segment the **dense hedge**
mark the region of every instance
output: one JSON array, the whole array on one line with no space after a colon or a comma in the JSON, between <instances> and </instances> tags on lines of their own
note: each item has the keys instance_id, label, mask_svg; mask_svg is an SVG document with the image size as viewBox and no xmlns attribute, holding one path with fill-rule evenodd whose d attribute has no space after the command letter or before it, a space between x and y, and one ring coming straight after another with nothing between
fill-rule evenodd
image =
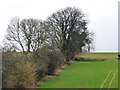
<instances>
[{"instance_id":1,"label":"dense hedge","mask_svg":"<svg viewBox=\"0 0 120 90\"><path fill-rule=\"evenodd\" d=\"M44 47L35 52L28 53L14 52L9 52L3 53L3 88L14 88L12 87L18 88L20 87L24 88L35 87L35 85L40 79L46 75L53 75L54 70L59 67L61 67L64 63L64 57L60 51L56 49L49 49L49 47Z\"/></svg>"}]
</instances>

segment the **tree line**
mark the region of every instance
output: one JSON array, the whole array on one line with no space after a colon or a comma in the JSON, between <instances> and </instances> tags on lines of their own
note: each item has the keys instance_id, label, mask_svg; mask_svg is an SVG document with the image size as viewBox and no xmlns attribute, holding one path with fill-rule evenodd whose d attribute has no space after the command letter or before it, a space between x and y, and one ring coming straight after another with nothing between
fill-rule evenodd
<instances>
[{"instance_id":1,"label":"tree line","mask_svg":"<svg viewBox=\"0 0 120 90\"><path fill-rule=\"evenodd\" d=\"M87 18L83 12L78 8L72 7L67 7L67 8L59 10L58 11L54 13L45 20L44 21L37 19L30 18L26 19L20 19L19 17L15 17L11 19L9 23L7 28L7 32L5 37L3 49L3 77L3 83L4 83L3 87L17 87L15 88L24 87L29 87L34 86L34 84L46 75L53 75L56 68L61 67L66 63L68 64L71 60L74 60L76 54L80 52L89 52L94 48L93 45L93 39L94 33L89 31L87 26L88 22Z\"/></svg>"},{"instance_id":2,"label":"tree line","mask_svg":"<svg viewBox=\"0 0 120 90\"><path fill-rule=\"evenodd\" d=\"M46 45L53 46L54 46L54 48L60 49L62 53L66 56L66 60L68 61L74 57L74 55L78 52L87 51L89 52L92 48L93 50L92 40L93 42L93 33L88 30L87 26L88 22L85 16L86 15L82 13L82 11L77 8L67 7L67 8L60 10L54 13L50 16L44 21L36 19L31 19L33 18L27 19L22 19L22 20L18 17L12 18L9 23L7 30L6 41L5 39L4 47L4 51L12 51L29 52L33 52L38 50L44 46Z\"/></svg>"}]
</instances>

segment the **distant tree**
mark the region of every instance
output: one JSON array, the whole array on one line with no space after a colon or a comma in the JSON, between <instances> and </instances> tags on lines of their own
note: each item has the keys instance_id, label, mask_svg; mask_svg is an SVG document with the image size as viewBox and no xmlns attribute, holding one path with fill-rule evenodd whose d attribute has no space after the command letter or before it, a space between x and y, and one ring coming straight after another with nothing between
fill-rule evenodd
<instances>
[{"instance_id":1,"label":"distant tree","mask_svg":"<svg viewBox=\"0 0 120 90\"><path fill-rule=\"evenodd\" d=\"M28 51L26 52L35 51L43 45L46 39L46 38L45 34L46 36L44 29L42 29L42 21L35 19L24 19L20 20L20 18L16 17L12 19L11 20L9 24L7 29L6 42L4 44L4 48L7 52L7 50L10 51L14 49L15 50L24 51L22 52Z\"/></svg>"},{"instance_id":2,"label":"distant tree","mask_svg":"<svg viewBox=\"0 0 120 90\"><path fill-rule=\"evenodd\" d=\"M86 14L83 14L78 8L74 8L68 7L62 10L60 10L52 14L53 15L49 17L46 22L47 27L49 27L49 33L51 37L50 41L52 41L52 45L53 44L59 47L64 55L66 56L66 60L68 63L70 59L71 60L78 51L82 52L82 48L86 45L86 41L88 41L85 39L89 39L86 37L88 37L87 22L85 15Z\"/></svg>"},{"instance_id":3,"label":"distant tree","mask_svg":"<svg viewBox=\"0 0 120 90\"><path fill-rule=\"evenodd\" d=\"M93 43L94 37L93 39L94 33L92 32L88 32L87 34L86 43L84 47L83 46L82 51L87 52L94 51L94 47Z\"/></svg>"}]
</instances>

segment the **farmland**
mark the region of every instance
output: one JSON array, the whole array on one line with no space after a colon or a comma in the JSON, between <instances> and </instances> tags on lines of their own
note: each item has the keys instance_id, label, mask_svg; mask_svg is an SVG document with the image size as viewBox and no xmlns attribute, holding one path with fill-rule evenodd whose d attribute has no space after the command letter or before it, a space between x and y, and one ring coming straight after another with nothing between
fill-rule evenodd
<instances>
[{"instance_id":1,"label":"farmland","mask_svg":"<svg viewBox=\"0 0 120 90\"><path fill-rule=\"evenodd\" d=\"M117 53L86 53L88 54L82 53L84 54L78 54L77 57L91 58L98 59L96 58L102 59L106 59L106 61L102 61L86 62L75 62L72 64L63 69L62 72L58 75L52 78L46 82L41 85L40 87L43 88L118 88L118 61L114 59L117 57Z\"/></svg>"},{"instance_id":2,"label":"farmland","mask_svg":"<svg viewBox=\"0 0 120 90\"><path fill-rule=\"evenodd\" d=\"M117 57L118 53L110 53L106 52L108 53L98 52L100 53L80 53L75 56L78 57L82 57L88 59L101 59L110 60L108 59L112 60L115 60Z\"/></svg>"}]
</instances>

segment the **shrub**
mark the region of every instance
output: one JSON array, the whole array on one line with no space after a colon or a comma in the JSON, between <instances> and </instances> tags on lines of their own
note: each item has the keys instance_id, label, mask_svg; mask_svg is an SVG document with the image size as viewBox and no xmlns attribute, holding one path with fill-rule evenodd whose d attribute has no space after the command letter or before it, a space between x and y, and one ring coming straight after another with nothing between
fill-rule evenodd
<instances>
[{"instance_id":1,"label":"shrub","mask_svg":"<svg viewBox=\"0 0 120 90\"><path fill-rule=\"evenodd\" d=\"M20 61L22 62L18 62L15 64L15 68L11 69L11 73L10 71L5 79L6 87L4 88L8 87L6 88L31 88L35 87L36 79L36 69L34 65L33 64L33 63L26 61Z\"/></svg>"},{"instance_id":2,"label":"shrub","mask_svg":"<svg viewBox=\"0 0 120 90\"><path fill-rule=\"evenodd\" d=\"M40 77L44 76L42 75L50 74L51 75L55 69L56 68L62 66L64 63L64 57L62 53L57 49L56 49L49 47L46 46L42 48L36 52L33 53L33 56L38 67L39 72L38 70L39 76Z\"/></svg>"},{"instance_id":3,"label":"shrub","mask_svg":"<svg viewBox=\"0 0 120 90\"><path fill-rule=\"evenodd\" d=\"M61 67L64 63L64 57L60 51L52 50L54 51L50 51L48 54L49 59L48 70L48 74L53 74L53 72L57 67Z\"/></svg>"},{"instance_id":4,"label":"shrub","mask_svg":"<svg viewBox=\"0 0 120 90\"><path fill-rule=\"evenodd\" d=\"M57 49L55 49L51 47L46 46L33 53L32 52L28 53L16 52L8 52L3 54L3 77L2 82L3 88L14 88L12 87L19 88L24 88L35 87L35 83L40 80L41 80L42 77L49 74L49 75L53 75L54 70L58 67L61 67L64 63L64 57L62 53Z\"/></svg>"}]
</instances>

